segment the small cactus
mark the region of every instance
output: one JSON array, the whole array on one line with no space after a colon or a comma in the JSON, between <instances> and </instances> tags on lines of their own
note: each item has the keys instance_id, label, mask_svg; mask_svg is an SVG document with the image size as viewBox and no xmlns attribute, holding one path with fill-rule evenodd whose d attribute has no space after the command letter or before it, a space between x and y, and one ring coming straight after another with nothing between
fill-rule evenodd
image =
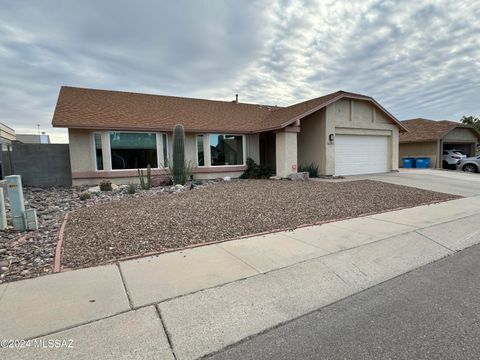
<instances>
[{"instance_id":1,"label":"small cactus","mask_svg":"<svg viewBox=\"0 0 480 360\"><path fill-rule=\"evenodd\" d=\"M137 169L140 183L140 188L144 190L150 190L152 186L152 178L151 171L151 167L148 163L147 167L147 171L146 176L144 175L143 170Z\"/></svg>"},{"instance_id":2,"label":"small cactus","mask_svg":"<svg viewBox=\"0 0 480 360\"><path fill-rule=\"evenodd\" d=\"M130 194L130 195L135 194L136 190L135 185L133 183L129 183L128 187L127 188L127 193Z\"/></svg>"},{"instance_id":3,"label":"small cactus","mask_svg":"<svg viewBox=\"0 0 480 360\"><path fill-rule=\"evenodd\" d=\"M149 163L147 166L147 184L146 182L147 189L151 189L152 185L152 182L151 167Z\"/></svg>"},{"instance_id":4,"label":"small cactus","mask_svg":"<svg viewBox=\"0 0 480 360\"><path fill-rule=\"evenodd\" d=\"M110 180L105 180L107 179L103 180L102 180L99 185L101 191L112 191L112 184Z\"/></svg>"}]
</instances>

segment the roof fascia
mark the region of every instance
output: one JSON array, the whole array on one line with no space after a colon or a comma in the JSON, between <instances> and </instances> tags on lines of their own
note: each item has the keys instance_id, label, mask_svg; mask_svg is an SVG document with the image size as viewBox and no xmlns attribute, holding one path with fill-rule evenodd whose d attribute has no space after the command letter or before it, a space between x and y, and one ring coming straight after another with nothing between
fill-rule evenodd
<instances>
[{"instance_id":1,"label":"roof fascia","mask_svg":"<svg viewBox=\"0 0 480 360\"><path fill-rule=\"evenodd\" d=\"M163 132L173 132L173 128L162 128L158 127L154 128L142 127L131 127L125 126L117 127L97 126L93 125L85 126L57 125L53 125L53 127L64 128L92 130L113 131L140 131ZM213 133L244 134L248 134L260 132L261 131L250 131L230 129L203 129L185 128L185 132L206 133Z\"/></svg>"}]
</instances>

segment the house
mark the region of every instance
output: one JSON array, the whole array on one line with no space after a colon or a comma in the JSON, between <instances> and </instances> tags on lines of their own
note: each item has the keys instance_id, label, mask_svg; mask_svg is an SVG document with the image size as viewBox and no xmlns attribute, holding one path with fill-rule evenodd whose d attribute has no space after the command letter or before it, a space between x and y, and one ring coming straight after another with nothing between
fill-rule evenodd
<instances>
[{"instance_id":1,"label":"house","mask_svg":"<svg viewBox=\"0 0 480 360\"><path fill-rule=\"evenodd\" d=\"M49 135L42 131L42 133L40 134L17 134L17 138L16 140L22 143L27 144L50 144L50 139Z\"/></svg>"},{"instance_id":2,"label":"house","mask_svg":"<svg viewBox=\"0 0 480 360\"><path fill-rule=\"evenodd\" d=\"M475 156L478 142L479 144L480 133L473 127L457 122L444 120L438 121L420 118L415 119L405 120L401 122L409 131L401 134L399 140L399 153L400 159L406 157L426 157L430 158L430 167L435 168L439 168L443 167L442 160L442 154L444 150L449 150L454 149L461 150L470 156Z\"/></svg>"},{"instance_id":3,"label":"house","mask_svg":"<svg viewBox=\"0 0 480 360\"><path fill-rule=\"evenodd\" d=\"M15 141L16 137L15 130L4 124L0 123L0 180L3 180L5 176L11 174L11 165L10 154L12 145L12 141Z\"/></svg>"},{"instance_id":4,"label":"house","mask_svg":"<svg viewBox=\"0 0 480 360\"><path fill-rule=\"evenodd\" d=\"M407 129L392 115L371 97L363 95L340 91L285 107L241 103L237 100L230 102L69 87L62 87L59 96L52 122L53 126L68 128L73 184L98 183L100 179L109 178L118 183L131 181L137 174L137 169L150 165L156 174L164 172L172 150L172 129L177 124L183 124L186 132L186 158L194 164L194 177L199 178L215 178L221 176L239 177L246 168L246 158L250 157L262 165L271 167L278 176L285 177L297 171L299 165L317 163L321 175L343 175L384 172L398 169L398 136Z\"/></svg>"},{"instance_id":5,"label":"house","mask_svg":"<svg viewBox=\"0 0 480 360\"><path fill-rule=\"evenodd\" d=\"M16 141L16 135L14 130L8 126L1 123L0 124L0 150L3 151L8 151L8 150L11 145L12 141Z\"/></svg>"}]
</instances>

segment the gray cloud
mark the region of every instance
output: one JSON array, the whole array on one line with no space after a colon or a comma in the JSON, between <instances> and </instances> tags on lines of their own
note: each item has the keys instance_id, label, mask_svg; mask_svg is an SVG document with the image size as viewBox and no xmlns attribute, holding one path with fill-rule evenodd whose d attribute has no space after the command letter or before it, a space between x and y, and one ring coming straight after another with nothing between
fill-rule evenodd
<instances>
[{"instance_id":1,"label":"gray cloud","mask_svg":"<svg viewBox=\"0 0 480 360\"><path fill-rule=\"evenodd\" d=\"M330 1L305 1L265 0L236 2L219 0L160 2L152 0L136 1L76 1L32 0L18 1L0 0L0 120L21 131L35 131L36 123L59 140L65 137L65 132L49 127L60 85L66 85L125 90L184 96L206 97L230 100L237 91L242 101L285 105L340 89L372 95L400 119L420 116L441 119L457 119L464 114L479 114L480 86L480 4L475 1Z\"/></svg>"}]
</instances>

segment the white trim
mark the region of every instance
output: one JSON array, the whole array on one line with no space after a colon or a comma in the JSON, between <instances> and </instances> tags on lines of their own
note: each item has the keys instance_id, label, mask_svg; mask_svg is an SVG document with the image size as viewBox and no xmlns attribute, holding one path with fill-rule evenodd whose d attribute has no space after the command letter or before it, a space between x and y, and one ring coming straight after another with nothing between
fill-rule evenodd
<instances>
[{"instance_id":1,"label":"white trim","mask_svg":"<svg viewBox=\"0 0 480 360\"><path fill-rule=\"evenodd\" d=\"M95 132L92 132L93 144L92 148L93 148L94 169L94 171L104 171L103 156L104 156L103 151L103 145L102 132L97 131L93 131ZM97 160L96 149L95 136L96 134L100 135L100 139L101 143L100 143L102 151L102 170L99 170L98 167Z\"/></svg>"},{"instance_id":2,"label":"white trim","mask_svg":"<svg viewBox=\"0 0 480 360\"><path fill-rule=\"evenodd\" d=\"M160 133L155 133L156 137L156 141L157 159L157 168L160 168L160 155L161 153L163 158L163 147L160 152L160 144L161 146L159 139L160 141Z\"/></svg>"},{"instance_id":3,"label":"white trim","mask_svg":"<svg viewBox=\"0 0 480 360\"><path fill-rule=\"evenodd\" d=\"M195 144L196 162L196 166L201 168L206 167L206 154L205 139L207 134L195 134ZM204 165L199 165L199 159L198 152L199 154L198 147L198 137L202 136L203 149L204 157Z\"/></svg>"},{"instance_id":4,"label":"white trim","mask_svg":"<svg viewBox=\"0 0 480 360\"><path fill-rule=\"evenodd\" d=\"M165 158L168 165L170 157L169 156L169 146L168 133L164 132L160 132L162 133L157 133L159 134L161 139L162 153L162 159L163 167L161 168L168 169L169 167L169 166L165 166ZM165 135L166 145L164 146L163 140L164 136L162 135ZM165 155L163 149L164 148L165 148L167 153Z\"/></svg>"}]
</instances>

